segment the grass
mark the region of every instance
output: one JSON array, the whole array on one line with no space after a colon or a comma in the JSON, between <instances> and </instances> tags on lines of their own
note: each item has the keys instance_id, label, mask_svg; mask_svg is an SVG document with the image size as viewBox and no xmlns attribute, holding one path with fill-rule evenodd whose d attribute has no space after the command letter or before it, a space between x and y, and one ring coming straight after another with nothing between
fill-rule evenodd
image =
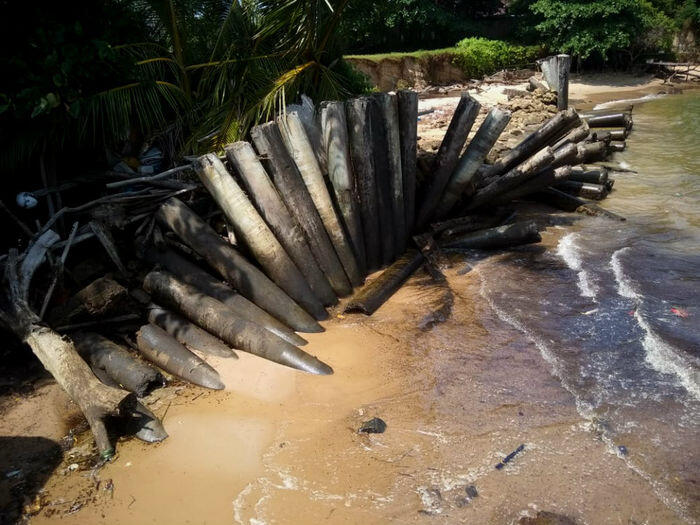
<instances>
[{"instance_id":1,"label":"grass","mask_svg":"<svg viewBox=\"0 0 700 525\"><path fill-rule=\"evenodd\" d=\"M447 48L428 50L420 50L408 52L394 52L373 54L361 55L347 55L343 57L346 59L363 59L378 62L387 59L400 59L406 57L423 58L431 56L448 55L456 55L459 50L455 47L449 47Z\"/></svg>"}]
</instances>

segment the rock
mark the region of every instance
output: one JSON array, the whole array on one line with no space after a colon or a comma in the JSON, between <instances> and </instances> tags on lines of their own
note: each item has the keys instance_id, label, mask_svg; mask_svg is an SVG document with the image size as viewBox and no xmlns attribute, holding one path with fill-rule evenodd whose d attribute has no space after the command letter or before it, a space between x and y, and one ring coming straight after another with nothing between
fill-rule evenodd
<instances>
[{"instance_id":1,"label":"rock","mask_svg":"<svg viewBox=\"0 0 700 525\"><path fill-rule=\"evenodd\" d=\"M518 522L519 525L577 525L576 521L566 516L546 511L540 511L534 518L526 517L521 518Z\"/></svg>"},{"instance_id":2,"label":"rock","mask_svg":"<svg viewBox=\"0 0 700 525\"><path fill-rule=\"evenodd\" d=\"M386 429L387 425L381 418L376 417L364 422L358 431L360 433L384 433Z\"/></svg>"},{"instance_id":3,"label":"rock","mask_svg":"<svg viewBox=\"0 0 700 525\"><path fill-rule=\"evenodd\" d=\"M478 496L478 492L475 486L474 485L470 485L464 488L467 494L470 498L474 498Z\"/></svg>"}]
</instances>

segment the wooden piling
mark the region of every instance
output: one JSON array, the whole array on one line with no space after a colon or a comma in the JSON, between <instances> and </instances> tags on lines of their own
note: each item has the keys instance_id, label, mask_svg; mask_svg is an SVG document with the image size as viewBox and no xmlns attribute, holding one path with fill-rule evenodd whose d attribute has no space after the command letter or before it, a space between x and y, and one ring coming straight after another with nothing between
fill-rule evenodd
<instances>
[{"instance_id":1,"label":"wooden piling","mask_svg":"<svg viewBox=\"0 0 700 525\"><path fill-rule=\"evenodd\" d=\"M407 236L410 236L414 229L415 214L416 177L417 141L418 93L408 90L397 91L399 117L401 152L401 159L404 194L405 223Z\"/></svg>"}]
</instances>

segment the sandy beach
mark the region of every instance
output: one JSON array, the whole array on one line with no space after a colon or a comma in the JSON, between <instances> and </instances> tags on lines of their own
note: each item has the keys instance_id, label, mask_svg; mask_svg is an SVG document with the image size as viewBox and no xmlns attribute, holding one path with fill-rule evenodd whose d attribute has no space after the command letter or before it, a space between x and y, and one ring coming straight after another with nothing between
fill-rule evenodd
<instances>
[{"instance_id":1,"label":"sandy beach","mask_svg":"<svg viewBox=\"0 0 700 525\"><path fill-rule=\"evenodd\" d=\"M117 458L97 471L82 462L93 441L84 431L54 470L39 493L25 500L33 524L186 524L425 523L640 523L685 523L670 508L666 496L628 466L624 456L607 445L578 411L573 396L562 386L542 352L519 331L504 323L481 293L482 276L518 260L494 255L469 268L458 255L441 260L447 283L434 282L422 269L372 317L342 314L342 303L332 312L323 334L306 334L308 351L334 367L334 376L312 376L239 352L239 360L207 359L220 373L227 390L218 393L176 383L151 395L146 402L162 420L170 436L164 443L148 445L133 439L119 441ZM76 410L57 385L45 380L22 402L3 400L0 436L42 436L59 442L76 423ZM667 89L659 80L648 77L586 76L585 80L574 76L570 91L571 104L579 109L615 99L635 98ZM442 138L457 97L422 99L420 109L436 109L443 113L422 120L418 130L425 148ZM486 108L508 100L498 85L473 94ZM362 422L381 417L388 427L383 434L358 434ZM553 226L544 232L542 245L521 250L551 249L563 233ZM0 496L11 497L12 480L3 472ZM522 444L525 448L500 470L494 466ZM542 512L557 514L560 521L547 521Z\"/></svg>"}]
</instances>

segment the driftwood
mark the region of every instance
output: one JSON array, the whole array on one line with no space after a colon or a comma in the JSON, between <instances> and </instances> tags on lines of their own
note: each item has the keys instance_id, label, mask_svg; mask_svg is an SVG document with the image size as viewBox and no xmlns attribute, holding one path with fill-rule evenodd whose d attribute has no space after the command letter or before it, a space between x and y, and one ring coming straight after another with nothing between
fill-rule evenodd
<instances>
[{"instance_id":1,"label":"driftwood","mask_svg":"<svg viewBox=\"0 0 700 525\"><path fill-rule=\"evenodd\" d=\"M521 184L509 191L498 196L493 202L495 204L504 204L542 190L554 184L567 180L571 174L571 170L570 166L562 166L557 168L549 167L542 170L532 178Z\"/></svg>"},{"instance_id":2,"label":"driftwood","mask_svg":"<svg viewBox=\"0 0 700 525\"><path fill-rule=\"evenodd\" d=\"M141 327L136 336L136 343L139 350L146 358L164 370L187 381L203 387L218 390L222 390L225 386L221 381L217 372L212 367L186 348L173 337L161 328L152 324L148 324Z\"/></svg>"},{"instance_id":3,"label":"driftwood","mask_svg":"<svg viewBox=\"0 0 700 525\"><path fill-rule=\"evenodd\" d=\"M566 211L582 213L587 215L596 216L601 216L620 221L625 221L625 218L601 207L575 196L550 187L531 196L536 200L545 203L559 209Z\"/></svg>"},{"instance_id":4,"label":"driftwood","mask_svg":"<svg viewBox=\"0 0 700 525\"><path fill-rule=\"evenodd\" d=\"M552 149L556 150L570 144L578 143L582 141L587 138L590 134L590 129L587 123L584 120L580 125L573 129L567 134L552 145Z\"/></svg>"},{"instance_id":5,"label":"driftwood","mask_svg":"<svg viewBox=\"0 0 700 525\"><path fill-rule=\"evenodd\" d=\"M346 102L347 115L352 163L355 169L356 185L364 238L366 261L366 270L372 271L381 267L382 253L380 230L377 223L378 211L378 200L376 187L374 159L372 153L373 149L371 122L371 99L366 96ZM402 163L402 174L404 168Z\"/></svg>"},{"instance_id":6,"label":"driftwood","mask_svg":"<svg viewBox=\"0 0 700 525\"><path fill-rule=\"evenodd\" d=\"M352 299L346 307L344 312L360 312L370 316L394 294L403 283L426 261L421 251L413 249L408 251L398 259L381 274L372 281L364 286Z\"/></svg>"},{"instance_id":7,"label":"driftwood","mask_svg":"<svg viewBox=\"0 0 700 525\"><path fill-rule=\"evenodd\" d=\"M440 242L440 247L444 249L495 249L515 247L520 245L540 242L541 238L538 231L537 224L533 221L523 221L487 229L475 231Z\"/></svg>"},{"instance_id":8,"label":"driftwood","mask_svg":"<svg viewBox=\"0 0 700 525\"><path fill-rule=\"evenodd\" d=\"M351 293L352 287L346 275L318 212L293 159L286 148L278 125L274 121L254 127L251 131L251 136L258 152L263 156L265 165L287 207L304 231L313 254L336 294L341 297Z\"/></svg>"},{"instance_id":9,"label":"driftwood","mask_svg":"<svg viewBox=\"0 0 700 525\"><path fill-rule=\"evenodd\" d=\"M404 208L406 216L406 232L408 236L414 229L415 212L417 140L418 93L407 90L397 92L399 116L399 128L401 148L401 157L402 173L404 184Z\"/></svg>"},{"instance_id":10,"label":"driftwood","mask_svg":"<svg viewBox=\"0 0 700 525\"><path fill-rule=\"evenodd\" d=\"M340 102L329 102L322 108L321 117L323 142L326 153L329 178L334 191L335 201L339 209L355 255L361 274L366 273L366 264L365 244L356 186L350 155L347 118L344 104ZM403 206L403 198L401 192L401 206Z\"/></svg>"},{"instance_id":11,"label":"driftwood","mask_svg":"<svg viewBox=\"0 0 700 525\"><path fill-rule=\"evenodd\" d=\"M431 230L434 234L438 234L442 238L447 238L456 235L482 229L493 227L504 222L510 217L514 215L513 208L499 207L492 210L488 213L476 214L472 214L451 219L437 223L431 224Z\"/></svg>"},{"instance_id":12,"label":"driftwood","mask_svg":"<svg viewBox=\"0 0 700 525\"><path fill-rule=\"evenodd\" d=\"M301 337L288 327L261 308L225 284L217 280L207 272L195 264L171 250L160 251L152 246L144 252L144 257L151 263L160 265L183 282L192 286L201 292L223 303L237 315L249 321L254 322L278 336L297 346L307 344L306 340Z\"/></svg>"},{"instance_id":13,"label":"driftwood","mask_svg":"<svg viewBox=\"0 0 700 525\"><path fill-rule=\"evenodd\" d=\"M221 357L232 357L237 358L237 354L220 340L176 313L164 309L154 304L148 306L148 322L160 327L182 344L191 350Z\"/></svg>"},{"instance_id":14,"label":"driftwood","mask_svg":"<svg viewBox=\"0 0 700 525\"><path fill-rule=\"evenodd\" d=\"M256 155L250 144L246 142L238 142L225 147L226 155L230 164L240 176L248 195L287 253L304 276L315 295L324 305L331 305L337 303L337 299L328 281L318 265L307 242L303 232L296 219L292 216Z\"/></svg>"},{"instance_id":15,"label":"driftwood","mask_svg":"<svg viewBox=\"0 0 700 525\"><path fill-rule=\"evenodd\" d=\"M320 216L324 226L347 277L353 286L362 285L363 279L353 252L337 215L320 166L315 155L310 141L298 116L292 113L278 117L278 124L286 146L297 167L314 205Z\"/></svg>"},{"instance_id":16,"label":"driftwood","mask_svg":"<svg viewBox=\"0 0 700 525\"><path fill-rule=\"evenodd\" d=\"M152 295L155 300L179 312L193 322L235 348L293 368L321 375L331 374L332 370L329 366L280 338L256 324L235 315L222 303L201 293L193 287L179 281L171 275L164 272L155 271L149 273L144 280L144 289Z\"/></svg>"},{"instance_id":17,"label":"driftwood","mask_svg":"<svg viewBox=\"0 0 700 525\"><path fill-rule=\"evenodd\" d=\"M369 108L371 137L377 199L378 224L380 231L381 265L389 265L393 259L395 250L394 243L393 211L391 180L392 176L389 165L388 150L388 142L386 125L381 111L380 102L376 94L371 97Z\"/></svg>"},{"instance_id":18,"label":"driftwood","mask_svg":"<svg viewBox=\"0 0 700 525\"><path fill-rule=\"evenodd\" d=\"M328 315L323 306L313 293L304 277L250 201L241 187L236 183L220 160L214 154L208 154L195 161L195 170L205 186L233 226L237 238L245 243L270 278L295 301L318 320L326 319Z\"/></svg>"},{"instance_id":19,"label":"driftwood","mask_svg":"<svg viewBox=\"0 0 700 525\"><path fill-rule=\"evenodd\" d=\"M463 93L457 106L434 161L432 168L432 180L420 207L416 220L416 227L419 231L431 220L434 212L439 203L451 176L454 171L465 143L480 109L480 104L466 93Z\"/></svg>"},{"instance_id":20,"label":"driftwood","mask_svg":"<svg viewBox=\"0 0 700 525\"><path fill-rule=\"evenodd\" d=\"M171 229L225 279L231 283L242 295L275 317L296 330L304 332L319 332L324 330L316 320L297 304L265 275L218 235L214 230L179 200L172 199L162 205L156 214L158 222Z\"/></svg>"},{"instance_id":21,"label":"driftwood","mask_svg":"<svg viewBox=\"0 0 700 525\"><path fill-rule=\"evenodd\" d=\"M156 369L142 361L122 346L96 333L87 332L74 334L73 339L78 351L90 366L95 375L106 385L125 389L134 393L139 397L144 397L157 388L162 387L165 383L165 379Z\"/></svg>"},{"instance_id":22,"label":"driftwood","mask_svg":"<svg viewBox=\"0 0 700 525\"><path fill-rule=\"evenodd\" d=\"M633 122L631 116L627 113L621 112L592 116L586 119L591 128L621 127L629 131L632 127Z\"/></svg>"},{"instance_id":23,"label":"driftwood","mask_svg":"<svg viewBox=\"0 0 700 525\"><path fill-rule=\"evenodd\" d=\"M569 180L560 182L554 185L556 188L567 193L585 198L597 200L602 200L608 193L607 187L604 185Z\"/></svg>"}]
</instances>

